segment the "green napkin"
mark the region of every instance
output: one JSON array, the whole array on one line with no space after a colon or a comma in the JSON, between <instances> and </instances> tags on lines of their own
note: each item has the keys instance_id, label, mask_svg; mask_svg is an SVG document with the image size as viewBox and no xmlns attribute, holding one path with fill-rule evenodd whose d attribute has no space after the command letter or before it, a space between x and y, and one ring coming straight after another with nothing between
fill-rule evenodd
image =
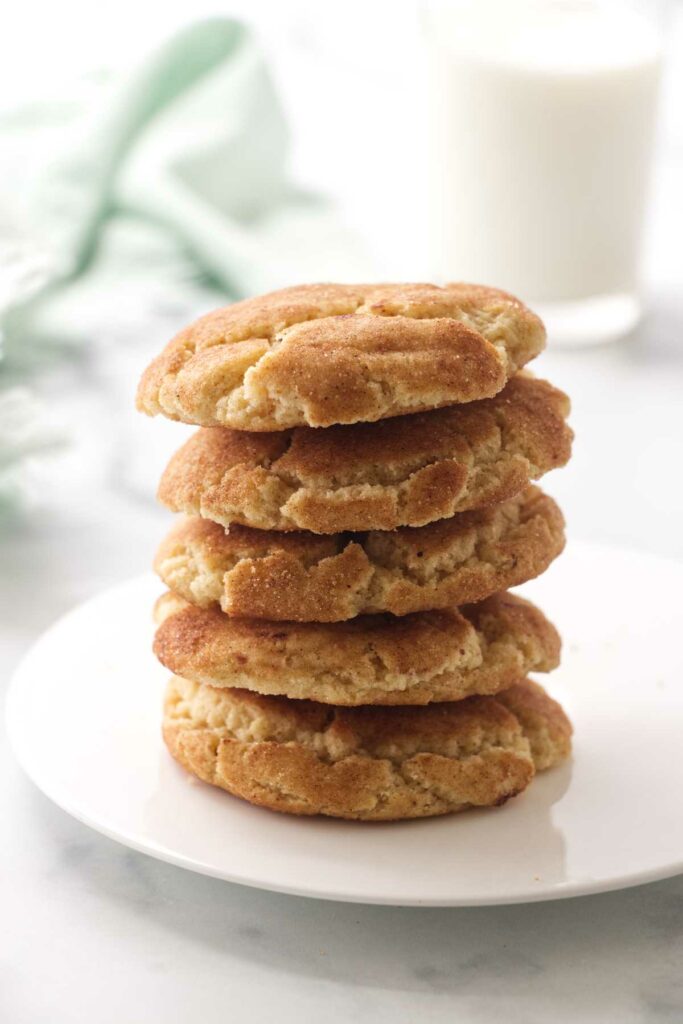
<instances>
[{"instance_id":1,"label":"green napkin","mask_svg":"<svg viewBox=\"0 0 683 1024\"><path fill-rule=\"evenodd\" d=\"M0 192L0 314L0 420L15 417L24 392L8 388L61 361L104 356L111 361L118 350L134 350L137 367L188 319L220 303L294 282L332 276L352 278L364 271L361 250L324 202L295 188L287 176L288 134L283 113L266 66L249 31L235 20L217 19L189 26L149 57L138 71L128 76L90 76L81 98L48 97L40 109L18 110L0 120L0 137L16 155L16 187L31 179L27 215L8 225L7 178ZM12 455L0 436L0 490L9 465L20 460L27 446L13 444ZM131 355L125 368L112 370L131 390L135 374ZM31 428L31 452L40 448L40 430ZM34 404L25 413L34 423Z\"/></svg>"},{"instance_id":2,"label":"green napkin","mask_svg":"<svg viewBox=\"0 0 683 1024\"><path fill-rule=\"evenodd\" d=\"M132 249L142 254L134 269L137 277L145 273L144 250L166 248L164 271L175 263L176 272L232 298L295 281L320 267L320 245L337 250L342 232L322 203L293 189L287 177L287 128L270 78L250 33L241 24L225 18L189 26L148 59L143 68L126 81L108 88L107 102L84 115L76 151L48 157L45 173L36 188L31 211L36 229L31 240L44 272L42 286L6 300L3 322L7 358L32 335L34 343L51 333L64 338L61 296L86 276L105 270L103 284L110 287L112 278L129 276ZM102 241L116 220L116 248L107 250L105 269L100 260ZM78 304L69 303L70 331L78 334ZM25 131L33 129L27 112ZM178 287L171 272L169 284Z\"/></svg>"}]
</instances>

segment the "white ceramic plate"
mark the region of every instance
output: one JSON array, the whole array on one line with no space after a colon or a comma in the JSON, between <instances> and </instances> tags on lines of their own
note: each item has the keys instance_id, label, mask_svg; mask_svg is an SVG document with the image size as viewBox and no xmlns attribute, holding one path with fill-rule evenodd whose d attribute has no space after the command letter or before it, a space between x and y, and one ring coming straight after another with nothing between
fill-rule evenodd
<instances>
[{"instance_id":1,"label":"white ceramic plate","mask_svg":"<svg viewBox=\"0 0 683 1024\"><path fill-rule=\"evenodd\" d=\"M573 544L547 574L524 589L559 626L565 638L563 665L551 678L551 692L562 701L576 725L573 762L538 777L526 792L498 810L479 810L441 819L393 824L360 824L283 816L254 807L191 778L169 757L159 737L160 701L167 674L151 656L151 604L162 588L150 575L113 588L69 613L42 637L21 664L12 683L8 703L9 734L19 760L38 787L67 812L101 832L133 848L183 867L235 882L295 894L349 901L403 905L467 905L523 902L599 892L666 877L683 870L683 819L680 802L683 789L683 565L611 548Z\"/></svg>"}]
</instances>

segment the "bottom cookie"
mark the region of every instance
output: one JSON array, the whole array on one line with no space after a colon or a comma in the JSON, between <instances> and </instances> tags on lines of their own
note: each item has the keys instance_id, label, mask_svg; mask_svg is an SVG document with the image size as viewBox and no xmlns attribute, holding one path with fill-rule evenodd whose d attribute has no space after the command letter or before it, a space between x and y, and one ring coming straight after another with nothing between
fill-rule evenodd
<instances>
[{"instance_id":1,"label":"bottom cookie","mask_svg":"<svg viewBox=\"0 0 683 1024\"><path fill-rule=\"evenodd\" d=\"M419 707L367 707L343 708L198 684L174 675L169 684L164 705L163 739L174 758L197 777L260 806L297 815L321 815L360 820L394 820L442 815L477 806L499 806L526 788L537 770L548 768L570 753L572 726L561 708L539 685L527 679L496 695Z\"/></svg>"}]
</instances>

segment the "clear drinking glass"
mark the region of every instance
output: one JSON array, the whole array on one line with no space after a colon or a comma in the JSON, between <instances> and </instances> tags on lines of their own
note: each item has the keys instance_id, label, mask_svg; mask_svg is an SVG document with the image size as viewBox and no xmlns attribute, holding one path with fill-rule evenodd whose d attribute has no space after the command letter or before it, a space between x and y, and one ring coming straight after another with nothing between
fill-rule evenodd
<instances>
[{"instance_id":1,"label":"clear drinking glass","mask_svg":"<svg viewBox=\"0 0 683 1024\"><path fill-rule=\"evenodd\" d=\"M432 275L436 280L459 279L492 283L520 295L544 316L552 344L591 344L624 336L640 317L639 275L644 217L653 150L662 47L662 3L606 0L433 0L425 5L428 76L430 232L429 251Z\"/></svg>"}]
</instances>

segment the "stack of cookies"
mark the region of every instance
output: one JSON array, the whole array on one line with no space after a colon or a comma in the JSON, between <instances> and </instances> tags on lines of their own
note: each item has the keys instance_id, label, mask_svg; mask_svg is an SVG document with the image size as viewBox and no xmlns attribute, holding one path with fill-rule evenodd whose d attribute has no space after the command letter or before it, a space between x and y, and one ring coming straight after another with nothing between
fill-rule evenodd
<instances>
[{"instance_id":1,"label":"stack of cookies","mask_svg":"<svg viewBox=\"0 0 683 1024\"><path fill-rule=\"evenodd\" d=\"M156 656L173 674L165 699L163 735L171 754L195 776L259 805L296 814L383 820L439 815L475 806L500 805L569 753L571 726L559 705L526 673L551 671L559 662L560 639L554 627L534 605L506 591L542 573L564 548L562 512L531 481L568 462L571 442L566 395L522 370L544 347L543 324L519 300L496 289L458 284L441 287L423 285L311 285L287 289L212 312L181 332L145 372L138 390L138 408L201 427L173 457L161 480L159 499L181 517L159 549L154 566L169 590L157 603Z\"/></svg>"}]
</instances>

